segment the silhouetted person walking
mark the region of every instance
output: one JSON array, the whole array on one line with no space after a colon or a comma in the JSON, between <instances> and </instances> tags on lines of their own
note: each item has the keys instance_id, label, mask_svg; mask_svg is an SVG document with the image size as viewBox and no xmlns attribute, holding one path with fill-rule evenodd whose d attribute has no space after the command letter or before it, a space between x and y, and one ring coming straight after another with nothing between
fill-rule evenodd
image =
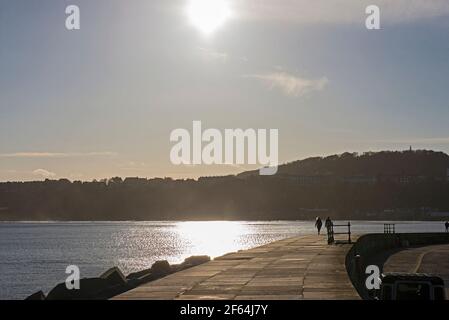
<instances>
[{"instance_id":1,"label":"silhouetted person walking","mask_svg":"<svg viewBox=\"0 0 449 320\"><path fill-rule=\"evenodd\" d=\"M446 220L445 225L446 232L449 232L449 221L447 221Z\"/></svg>"},{"instance_id":2,"label":"silhouetted person walking","mask_svg":"<svg viewBox=\"0 0 449 320\"><path fill-rule=\"evenodd\" d=\"M325 226L328 231L329 231L329 229L333 226L333 222L332 221L330 218L331 217L327 217L325 221Z\"/></svg>"},{"instance_id":3,"label":"silhouetted person walking","mask_svg":"<svg viewBox=\"0 0 449 320\"><path fill-rule=\"evenodd\" d=\"M320 235L320 231L322 226L322 221L320 217L318 217L316 218L315 227L316 227L318 231L318 235Z\"/></svg>"}]
</instances>

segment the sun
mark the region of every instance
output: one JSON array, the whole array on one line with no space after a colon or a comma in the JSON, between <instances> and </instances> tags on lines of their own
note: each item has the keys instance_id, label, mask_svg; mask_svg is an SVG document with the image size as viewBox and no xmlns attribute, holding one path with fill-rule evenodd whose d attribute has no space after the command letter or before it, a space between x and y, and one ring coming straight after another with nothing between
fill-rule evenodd
<instances>
[{"instance_id":1,"label":"sun","mask_svg":"<svg viewBox=\"0 0 449 320\"><path fill-rule=\"evenodd\" d=\"M223 25L230 16L231 13L228 2L227 0L190 0L188 7L188 15L191 22L198 29L205 34L209 34L213 33L216 29Z\"/></svg>"}]
</instances>

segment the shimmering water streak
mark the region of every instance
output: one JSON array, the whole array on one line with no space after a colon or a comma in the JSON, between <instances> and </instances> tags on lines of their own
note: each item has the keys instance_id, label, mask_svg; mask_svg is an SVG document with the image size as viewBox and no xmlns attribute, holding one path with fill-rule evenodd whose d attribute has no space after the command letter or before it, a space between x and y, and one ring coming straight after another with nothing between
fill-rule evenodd
<instances>
[{"instance_id":1,"label":"shimmering water streak","mask_svg":"<svg viewBox=\"0 0 449 320\"><path fill-rule=\"evenodd\" d=\"M235 222L225 221L176 222L156 222L76 222L0 223L0 299L20 299L40 289L46 292L56 284L65 280L65 269L67 265L74 264L80 267L82 277L96 276L112 266L119 266L125 274L147 268L155 261L165 259L172 263L176 263L191 255L206 254L214 257L230 252L257 246L280 239L315 232L312 221ZM441 222L400 222L396 228L397 232L424 232L429 231L442 232L444 227ZM352 222L353 233L383 232L383 222Z\"/></svg>"}]
</instances>

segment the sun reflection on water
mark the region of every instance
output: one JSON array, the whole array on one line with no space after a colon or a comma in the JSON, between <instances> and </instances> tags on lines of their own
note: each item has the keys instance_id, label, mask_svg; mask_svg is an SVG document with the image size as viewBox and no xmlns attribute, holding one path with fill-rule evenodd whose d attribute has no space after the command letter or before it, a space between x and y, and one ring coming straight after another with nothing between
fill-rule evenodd
<instances>
[{"instance_id":1,"label":"sun reflection on water","mask_svg":"<svg viewBox=\"0 0 449 320\"><path fill-rule=\"evenodd\" d=\"M249 226L240 222L226 221L200 221L196 222L181 222L177 223L176 230L180 238L187 242L190 251L184 255L186 256L194 254L195 255L207 254L213 257L221 255L228 252L232 252L241 249L241 239L242 235L248 234L250 230Z\"/></svg>"}]
</instances>

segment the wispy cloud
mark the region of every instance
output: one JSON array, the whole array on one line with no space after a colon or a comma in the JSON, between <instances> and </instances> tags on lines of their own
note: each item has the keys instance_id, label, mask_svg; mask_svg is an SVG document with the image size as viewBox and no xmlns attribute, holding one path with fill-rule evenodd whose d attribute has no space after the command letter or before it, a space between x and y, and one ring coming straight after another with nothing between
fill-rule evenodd
<instances>
[{"instance_id":1,"label":"wispy cloud","mask_svg":"<svg viewBox=\"0 0 449 320\"><path fill-rule=\"evenodd\" d=\"M121 170L134 171L143 171L148 169L148 165L144 162L138 161L128 161L124 163L118 163L117 165Z\"/></svg>"},{"instance_id":2,"label":"wispy cloud","mask_svg":"<svg viewBox=\"0 0 449 320\"><path fill-rule=\"evenodd\" d=\"M245 18L269 20L280 20L295 23L363 23L365 18L365 8L369 5L375 4L381 8L381 20L388 23L399 23L441 16L449 15L449 1L445 0L377 0L373 2L372 0L312 0L248 0L242 1L238 0L234 0L235 11Z\"/></svg>"},{"instance_id":3,"label":"wispy cloud","mask_svg":"<svg viewBox=\"0 0 449 320\"><path fill-rule=\"evenodd\" d=\"M47 170L43 169L37 169L32 172L34 176L35 175L38 176L45 178L51 178L56 176L56 174Z\"/></svg>"},{"instance_id":4,"label":"wispy cloud","mask_svg":"<svg viewBox=\"0 0 449 320\"><path fill-rule=\"evenodd\" d=\"M49 152L18 152L16 153L6 153L0 154L0 158L58 158L81 157L86 157L107 156L114 156L118 154L114 152L99 152L77 153L71 153Z\"/></svg>"},{"instance_id":5,"label":"wispy cloud","mask_svg":"<svg viewBox=\"0 0 449 320\"><path fill-rule=\"evenodd\" d=\"M373 142L384 143L405 144L412 144L410 145L417 144L430 144L428 145L437 144L449 144L449 137L434 137L430 138L420 138L400 139L394 139L376 140Z\"/></svg>"},{"instance_id":6,"label":"wispy cloud","mask_svg":"<svg viewBox=\"0 0 449 320\"><path fill-rule=\"evenodd\" d=\"M243 77L256 79L262 82L271 89L277 89L286 95L295 97L302 96L313 91L320 91L324 89L329 82L326 77L322 77L318 79L309 79L303 78L290 74L286 72L273 72L275 73L260 74L246 75Z\"/></svg>"},{"instance_id":7,"label":"wispy cloud","mask_svg":"<svg viewBox=\"0 0 449 320\"><path fill-rule=\"evenodd\" d=\"M228 60L229 56L227 53L213 50L201 47L198 48L198 49L201 54L207 59L217 60L221 62L225 62Z\"/></svg>"},{"instance_id":8,"label":"wispy cloud","mask_svg":"<svg viewBox=\"0 0 449 320\"><path fill-rule=\"evenodd\" d=\"M245 63L249 61L248 57L242 56L234 56L226 52L217 51L209 48L199 47L197 49L200 55L206 60L215 61L223 63L232 62L236 62Z\"/></svg>"}]
</instances>

